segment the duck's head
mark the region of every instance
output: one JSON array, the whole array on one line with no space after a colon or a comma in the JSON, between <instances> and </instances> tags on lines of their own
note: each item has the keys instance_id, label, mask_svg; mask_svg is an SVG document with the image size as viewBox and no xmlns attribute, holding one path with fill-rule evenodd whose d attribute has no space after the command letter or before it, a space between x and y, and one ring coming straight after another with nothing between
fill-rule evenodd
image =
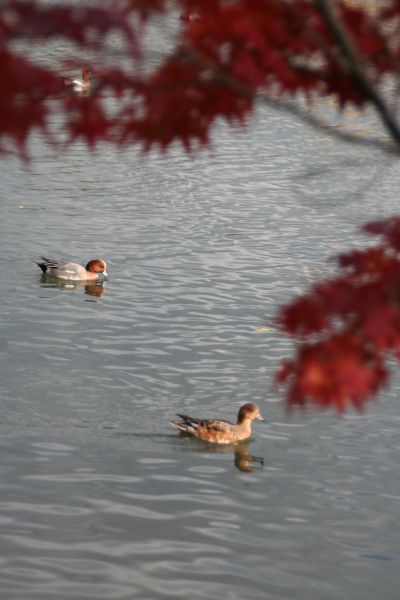
<instances>
[{"instance_id":1,"label":"duck's head","mask_svg":"<svg viewBox=\"0 0 400 600\"><path fill-rule=\"evenodd\" d=\"M85 67L82 71L82 79L84 82L88 82L90 78L91 72L89 69L90 68Z\"/></svg>"},{"instance_id":2,"label":"duck's head","mask_svg":"<svg viewBox=\"0 0 400 600\"><path fill-rule=\"evenodd\" d=\"M238 424L239 424L246 420L253 420L258 419L256 420L264 421L263 417L261 416L259 406L255 403L247 403L240 408L238 414Z\"/></svg>"},{"instance_id":3,"label":"duck's head","mask_svg":"<svg viewBox=\"0 0 400 600\"><path fill-rule=\"evenodd\" d=\"M85 267L87 271L94 273L102 274L106 277L107 277L106 266L107 266L105 261L101 259L93 259L87 263L86 267Z\"/></svg>"}]
</instances>

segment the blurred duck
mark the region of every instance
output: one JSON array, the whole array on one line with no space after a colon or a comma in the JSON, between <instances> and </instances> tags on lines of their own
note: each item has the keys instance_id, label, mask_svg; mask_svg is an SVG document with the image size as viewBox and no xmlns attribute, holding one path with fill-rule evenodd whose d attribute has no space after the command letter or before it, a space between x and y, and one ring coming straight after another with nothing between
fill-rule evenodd
<instances>
[{"instance_id":1,"label":"blurred duck","mask_svg":"<svg viewBox=\"0 0 400 600\"><path fill-rule=\"evenodd\" d=\"M240 442L250 437L252 432L251 429L252 421L256 419L263 421L258 405L254 403L248 403L240 407L237 418L237 425L224 420L194 418L186 415L178 414L179 420L173 420L169 422L172 426L177 428L181 431L203 441L225 444Z\"/></svg>"},{"instance_id":2,"label":"blurred duck","mask_svg":"<svg viewBox=\"0 0 400 600\"><path fill-rule=\"evenodd\" d=\"M75 281L92 281L107 278L106 263L103 259L94 259L88 262L85 267L77 263L66 261L58 261L42 257L42 261L35 263L39 266L43 273L49 276L64 280Z\"/></svg>"},{"instance_id":3,"label":"blurred duck","mask_svg":"<svg viewBox=\"0 0 400 600\"><path fill-rule=\"evenodd\" d=\"M90 78L91 72L86 66L82 71L82 79L77 78L73 77L62 77L65 86L71 88L78 93L85 93L89 90L90 86Z\"/></svg>"}]
</instances>

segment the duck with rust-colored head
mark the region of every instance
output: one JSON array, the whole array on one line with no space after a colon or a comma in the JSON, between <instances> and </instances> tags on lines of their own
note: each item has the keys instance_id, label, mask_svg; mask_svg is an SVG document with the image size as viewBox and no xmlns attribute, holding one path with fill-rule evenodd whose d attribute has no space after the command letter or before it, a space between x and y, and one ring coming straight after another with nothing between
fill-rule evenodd
<instances>
[{"instance_id":1,"label":"duck with rust-colored head","mask_svg":"<svg viewBox=\"0 0 400 600\"><path fill-rule=\"evenodd\" d=\"M85 267L77 263L66 261L59 261L42 257L42 261L36 263L45 275L59 279L73 281L93 281L103 279L107 277L106 262L101 259L94 259L89 261Z\"/></svg>"},{"instance_id":2,"label":"duck with rust-colored head","mask_svg":"<svg viewBox=\"0 0 400 600\"><path fill-rule=\"evenodd\" d=\"M62 79L65 86L71 88L75 92L83 94L89 91L90 85L90 77L91 73L89 68L85 67L82 71L82 79L75 77L67 77L63 76Z\"/></svg>"},{"instance_id":3,"label":"duck with rust-colored head","mask_svg":"<svg viewBox=\"0 0 400 600\"><path fill-rule=\"evenodd\" d=\"M181 432L186 433L200 440L210 442L224 444L234 443L242 441L250 437L252 432L251 429L252 421L256 419L263 421L258 405L254 403L248 403L240 407L237 418L237 423L235 424L225 420L209 419L201 419L179 414L180 420L173 420L169 422L173 427L178 428Z\"/></svg>"}]
</instances>

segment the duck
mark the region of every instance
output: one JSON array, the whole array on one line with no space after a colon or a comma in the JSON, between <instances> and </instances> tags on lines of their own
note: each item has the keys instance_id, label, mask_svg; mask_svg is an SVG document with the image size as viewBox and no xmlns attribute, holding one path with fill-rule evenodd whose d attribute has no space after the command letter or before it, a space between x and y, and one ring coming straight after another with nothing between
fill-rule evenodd
<instances>
[{"instance_id":1,"label":"duck","mask_svg":"<svg viewBox=\"0 0 400 600\"><path fill-rule=\"evenodd\" d=\"M41 258L41 262L36 262L43 273L49 276L64 280L75 281L93 281L103 279L108 277L106 269L106 262L102 259L93 259L88 262L84 268L81 264L68 261L59 261L42 257Z\"/></svg>"},{"instance_id":2,"label":"duck","mask_svg":"<svg viewBox=\"0 0 400 600\"><path fill-rule=\"evenodd\" d=\"M260 413L260 409L256 403L247 403L240 407L237 417L237 423L235 424L225 420L209 419L201 419L181 414L177 414L180 420L172 420L168 423L182 432L203 441L222 444L228 444L240 442L249 438L252 433L251 426L254 419L265 421Z\"/></svg>"},{"instance_id":3,"label":"duck","mask_svg":"<svg viewBox=\"0 0 400 600\"><path fill-rule=\"evenodd\" d=\"M62 79L66 87L72 88L75 92L80 93L85 93L89 90L90 86L90 77L91 73L89 68L85 67L82 71L82 79L74 77L67 77L63 76Z\"/></svg>"}]
</instances>

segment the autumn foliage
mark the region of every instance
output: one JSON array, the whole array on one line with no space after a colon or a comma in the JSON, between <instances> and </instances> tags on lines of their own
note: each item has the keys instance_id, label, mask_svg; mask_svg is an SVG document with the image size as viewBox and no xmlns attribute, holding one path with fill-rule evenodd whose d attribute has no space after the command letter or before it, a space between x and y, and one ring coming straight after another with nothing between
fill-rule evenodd
<instances>
[{"instance_id":1,"label":"autumn foliage","mask_svg":"<svg viewBox=\"0 0 400 600\"><path fill-rule=\"evenodd\" d=\"M219 117L232 121L243 121L251 112L257 99L305 94L311 99L314 94L335 96L341 106L351 102L361 106L370 101L368 85L377 85L385 74L398 75L400 8L399 1L385 2L373 16L360 4L303 0L184 0L173 2L162 0L104 0L87 3L50 2L45 4L28 0L3 0L0 13L0 150L5 151L15 148L24 156L30 133L37 128L53 142L59 141L61 133L51 126L53 114L64 115L62 141L82 139L92 146L101 141L124 145L138 142L147 148L155 144L165 148L178 139L188 148L208 142L211 126ZM142 68L146 58L143 41L147 24L154 15L164 15L170 11L176 23L175 45L152 70ZM91 94L83 99L64 92L60 75L67 69L80 69L87 65L93 73ZM31 53L32 48L56 41L71 42L71 52L57 62L46 57L46 52ZM323 8L325 4L333 8L341 29L338 35ZM110 95L118 99L111 116L107 102Z\"/></svg>"},{"instance_id":2,"label":"autumn foliage","mask_svg":"<svg viewBox=\"0 0 400 600\"><path fill-rule=\"evenodd\" d=\"M311 104L316 97L327 96L335 99L340 108L352 103L361 108L372 103L393 141L400 145L400 130L383 85L390 77L399 90L400 30L400 1L366 2L327 0L103 0L87 2L37 2L33 0L3 0L0 13L0 153L17 152L25 160L29 155L29 138L36 130L52 144L70 144L82 139L91 148L104 141L120 146L136 143L146 149L155 146L165 149L178 140L188 150L209 143L212 126L219 117L239 124L249 118L257 102L278 102L303 96ZM395 219L366 226L366 232L382 236L382 243L364 250L351 252L338 258L341 274L335 279L317 284L310 292L280 311L279 326L299 340L296 359L285 363L278 377L288 385L290 404L334 405L341 411L350 403L359 407L387 381L388 375L384 362L388 353L400 357L399 273L400 221ZM174 24L175 42L152 69L146 62L146 31L153 18L167 18ZM90 93L78 94L65 87L62 75L79 72L84 66L91 70ZM69 53L45 55L46 44L62 41Z\"/></svg>"},{"instance_id":3,"label":"autumn foliage","mask_svg":"<svg viewBox=\"0 0 400 600\"><path fill-rule=\"evenodd\" d=\"M337 260L341 273L338 277L315 285L311 291L282 309L278 319L281 327L299 340L295 359L284 363L277 379L289 382L289 403L302 405L310 401L322 406L334 405L341 411L351 404L358 408L387 381L388 372L384 362L389 355L400 361L400 218L392 218L384 221L367 224L364 229L368 233L382 236L382 242L363 250L356 250L339 256Z\"/></svg>"}]
</instances>

